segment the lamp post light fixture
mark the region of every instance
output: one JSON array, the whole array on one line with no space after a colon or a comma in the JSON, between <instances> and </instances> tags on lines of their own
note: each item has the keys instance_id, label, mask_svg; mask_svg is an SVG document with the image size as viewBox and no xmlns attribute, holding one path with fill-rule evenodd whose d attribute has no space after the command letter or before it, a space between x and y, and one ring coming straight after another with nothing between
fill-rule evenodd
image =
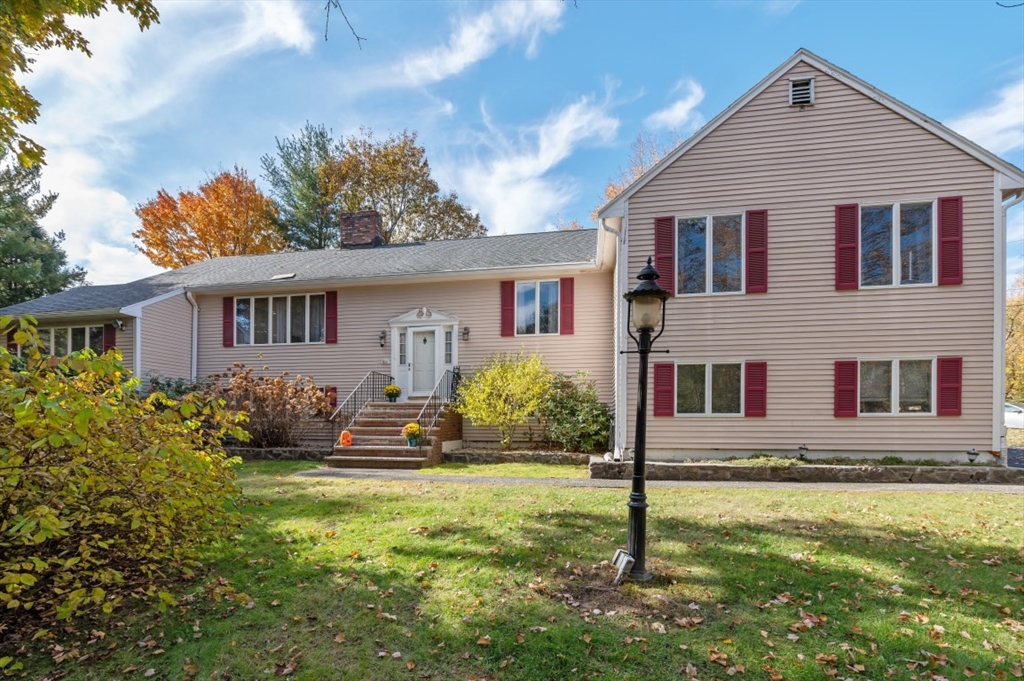
<instances>
[{"instance_id":1,"label":"lamp post light fixture","mask_svg":"<svg viewBox=\"0 0 1024 681\"><path fill-rule=\"evenodd\" d=\"M623 295L628 303L627 332L636 344L638 350L622 352L639 355L639 377L635 431L632 484L629 502L627 553L634 560L626 579L644 583L653 577L645 568L646 518L645 465L646 429L646 404L649 354L653 343L664 331L664 316L665 304L669 294L656 283L660 275L652 265L652 261L649 257L646 265L637 276L639 282L634 289ZM630 324L636 329L636 336L630 328ZM657 328L657 335L651 335Z\"/></svg>"}]
</instances>

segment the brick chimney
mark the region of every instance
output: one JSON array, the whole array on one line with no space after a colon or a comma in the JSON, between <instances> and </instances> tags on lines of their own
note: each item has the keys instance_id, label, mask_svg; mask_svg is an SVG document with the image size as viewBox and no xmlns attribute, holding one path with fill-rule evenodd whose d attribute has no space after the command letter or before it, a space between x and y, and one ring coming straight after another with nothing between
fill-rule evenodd
<instances>
[{"instance_id":1,"label":"brick chimney","mask_svg":"<svg viewBox=\"0 0 1024 681\"><path fill-rule=\"evenodd\" d=\"M342 213L339 218L340 248L344 249L376 247L382 245L382 220L380 215L375 209L356 212Z\"/></svg>"}]
</instances>

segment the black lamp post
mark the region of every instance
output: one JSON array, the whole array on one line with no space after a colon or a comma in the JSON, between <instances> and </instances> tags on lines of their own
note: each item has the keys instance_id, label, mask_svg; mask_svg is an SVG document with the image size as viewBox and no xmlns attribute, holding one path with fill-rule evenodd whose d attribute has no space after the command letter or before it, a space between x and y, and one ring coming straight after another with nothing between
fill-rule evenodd
<instances>
[{"instance_id":1,"label":"black lamp post","mask_svg":"<svg viewBox=\"0 0 1024 681\"><path fill-rule=\"evenodd\" d=\"M623 295L628 302L627 332L637 345L637 351L625 351L639 355L639 380L636 417L632 488L628 505L629 510L627 551L634 561L626 578L632 581L649 581L653 576L645 567L646 519L645 467L646 409L648 362L652 344L663 333L665 301L669 296L668 292L660 288L656 281L660 276L649 257L647 263L638 275L639 282L634 289ZM629 327L630 322L639 335L637 337ZM657 334L652 339L652 332L658 328Z\"/></svg>"}]
</instances>

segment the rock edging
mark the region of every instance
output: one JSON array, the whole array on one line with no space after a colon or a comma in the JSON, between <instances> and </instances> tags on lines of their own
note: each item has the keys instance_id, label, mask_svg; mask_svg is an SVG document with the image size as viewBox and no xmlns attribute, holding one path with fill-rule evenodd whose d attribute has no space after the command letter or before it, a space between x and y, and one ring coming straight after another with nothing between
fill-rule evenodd
<instances>
[{"instance_id":1,"label":"rock edging","mask_svg":"<svg viewBox=\"0 0 1024 681\"><path fill-rule=\"evenodd\" d=\"M646 468L646 480L701 481L733 481L835 483L976 484L1024 484L1024 470L999 467L937 466L832 466L810 464L790 467L763 467L711 464L670 463L647 463ZM628 479L632 476L633 462L608 462L601 457L591 456L589 465L591 479Z\"/></svg>"},{"instance_id":2,"label":"rock edging","mask_svg":"<svg viewBox=\"0 0 1024 681\"><path fill-rule=\"evenodd\" d=\"M591 455L571 452L543 451L508 451L492 450L465 449L443 453L443 463L484 464L520 463L539 463L561 465L586 465L592 459Z\"/></svg>"},{"instance_id":3,"label":"rock edging","mask_svg":"<svg viewBox=\"0 0 1024 681\"><path fill-rule=\"evenodd\" d=\"M286 448L260 448L226 447L225 449L229 455L240 457L244 461L321 461L332 453L331 449L322 449L306 447Z\"/></svg>"}]
</instances>

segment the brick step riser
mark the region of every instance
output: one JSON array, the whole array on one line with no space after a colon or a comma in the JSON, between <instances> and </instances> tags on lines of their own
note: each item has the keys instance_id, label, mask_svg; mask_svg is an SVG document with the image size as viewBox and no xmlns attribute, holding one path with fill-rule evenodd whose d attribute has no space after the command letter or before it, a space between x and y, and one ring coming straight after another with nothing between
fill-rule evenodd
<instances>
[{"instance_id":1,"label":"brick step riser","mask_svg":"<svg viewBox=\"0 0 1024 681\"><path fill-rule=\"evenodd\" d=\"M377 426L373 427L359 426L354 426L348 430L352 434L353 438L383 436L396 436L400 435L402 428L405 424L404 423L397 427L390 426Z\"/></svg>"},{"instance_id":2,"label":"brick step riser","mask_svg":"<svg viewBox=\"0 0 1024 681\"><path fill-rule=\"evenodd\" d=\"M387 460L379 460L362 457L326 457L325 462L328 467L335 468L360 468L383 469L420 469L426 465L426 458L412 458L397 460L393 459Z\"/></svg>"},{"instance_id":3,"label":"brick step riser","mask_svg":"<svg viewBox=\"0 0 1024 681\"><path fill-rule=\"evenodd\" d=\"M406 424L414 421L414 419L405 419L369 418L359 417L349 430L353 433L353 428L361 428L365 427L372 428L388 428L397 429L392 432L400 432Z\"/></svg>"}]
</instances>

